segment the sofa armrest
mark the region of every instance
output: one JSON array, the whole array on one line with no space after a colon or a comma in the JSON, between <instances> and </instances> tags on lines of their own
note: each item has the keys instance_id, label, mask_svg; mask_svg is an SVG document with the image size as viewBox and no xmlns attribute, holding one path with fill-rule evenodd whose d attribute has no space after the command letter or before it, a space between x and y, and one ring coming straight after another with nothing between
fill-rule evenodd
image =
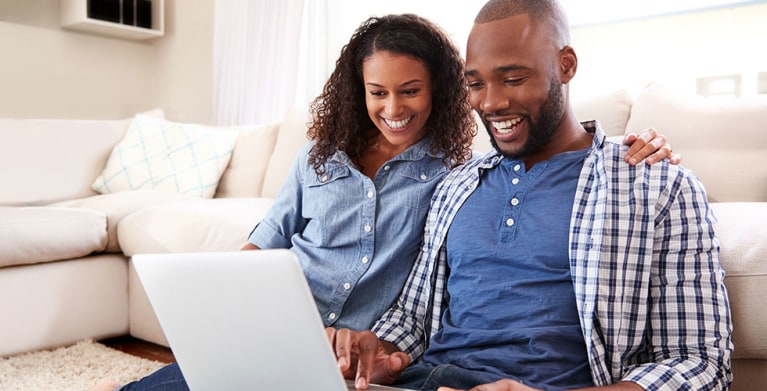
<instances>
[{"instance_id":1,"label":"sofa armrest","mask_svg":"<svg viewBox=\"0 0 767 391\"><path fill-rule=\"evenodd\" d=\"M734 328L733 337L735 348L733 358L758 359L767 359L767 315L764 311L764 299L767 295L767 221L767 202L728 202L710 204L718 220L716 228L721 248L720 260L726 274L725 281L728 291Z\"/></svg>"}]
</instances>

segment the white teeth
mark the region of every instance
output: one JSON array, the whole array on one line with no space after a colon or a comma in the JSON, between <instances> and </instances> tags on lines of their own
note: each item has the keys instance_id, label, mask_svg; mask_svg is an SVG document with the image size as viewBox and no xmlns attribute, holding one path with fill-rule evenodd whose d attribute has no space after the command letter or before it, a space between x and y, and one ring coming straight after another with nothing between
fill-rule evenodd
<instances>
[{"instance_id":1,"label":"white teeth","mask_svg":"<svg viewBox=\"0 0 767 391\"><path fill-rule=\"evenodd\" d=\"M511 132L513 127L517 125L523 119L519 118L515 118L515 119L497 122L495 121L491 121L492 126L501 134L506 134Z\"/></svg>"},{"instance_id":2,"label":"white teeth","mask_svg":"<svg viewBox=\"0 0 767 391\"><path fill-rule=\"evenodd\" d=\"M396 121L387 119L384 119L384 121L390 128L397 129L404 128L410 121L412 117L410 117L403 120Z\"/></svg>"}]
</instances>

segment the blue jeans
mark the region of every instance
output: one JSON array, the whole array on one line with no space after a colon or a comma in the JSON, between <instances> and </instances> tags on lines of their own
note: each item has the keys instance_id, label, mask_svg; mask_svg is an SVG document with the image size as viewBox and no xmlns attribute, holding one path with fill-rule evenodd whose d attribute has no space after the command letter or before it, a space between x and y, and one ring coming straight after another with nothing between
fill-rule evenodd
<instances>
[{"instance_id":1,"label":"blue jeans","mask_svg":"<svg viewBox=\"0 0 767 391\"><path fill-rule=\"evenodd\" d=\"M421 390L422 391L436 391L439 387L444 386L460 389L469 389L478 385L488 383L494 382L501 379L501 376L487 372L467 370L450 364L435 365L419 361L407 367L393 385L398 387Z\"/></svg>"},{"instance_id":2,"label":"blue jeans","mask_svg":"<svg viewBox=\"0 0 767 391\"><path fill-rule=\"evenodd\" d=\"M394 385L402 388L418 389L422 391L436 391L439 386L447 386L462 389L469 389L480 384L490 383L499 380L500 376L486 372L467 370L450 364L434 365L421 362L417 362L405 369ZM125 385L118 390L133 391L140 390L153 391L157 390L168 391L190 391L177 364L172 363L137 381Z\"/></svg>"},{"instance_id":3,"label":"blue jeans","mask_svg":"<svg viewBox=\"0 0 767 391\"><path fill-rule=\"evenodd\" d=\"M177 363L172 363L141 379L135 382L129 383L118 389L125 391L145 390L180 391L190 391Z\"/></svg>"}]
</instances>

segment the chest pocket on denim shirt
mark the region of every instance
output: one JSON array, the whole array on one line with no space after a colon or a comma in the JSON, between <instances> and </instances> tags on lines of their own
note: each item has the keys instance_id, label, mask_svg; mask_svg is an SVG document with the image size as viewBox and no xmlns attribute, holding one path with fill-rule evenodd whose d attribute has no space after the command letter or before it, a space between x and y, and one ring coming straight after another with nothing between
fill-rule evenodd
<instances>
[{"instance_id":1,"label":"chest pocket on denim shirt","mask_svg":"<svg viewBox=\"0 0 767 391\"><path fill-rule=\"evenodd\" d=\"M380 209L380 215L381 221L385 221L386 227L405 237L421 238L423 232L424 224L431 197L436 186L444 177L447 169L438 162L434 165L416 164L402 165L396 168L388 179L384 191L380 192L381 204L387 206ZM409 245L414 247L402 251L417 251L418 240Z\"/></svg>"},{"instance_id":2,"label":"chest pocket on denim shirt","mask_svg":"<svg viewBox=\"0 0 767 391\"><path fill-rule=\"evenodd\" d=\"M329 165L325 167L325 172L320 175L318 175L312 171L312 174L307 176L305 180L308 187L324 186L334 182L342 178L350 176L350 169L346 166L340 165L334 166Z\"/></svg>"},{"instance_id":3,"label":"chest pocket on denim shirt","mask_svg":"<svg viewBox=\"0 0 767 391\"><path fill-rule=\"evenodd\" d=\"M349 168L341 165L327 167L324 173L317 175L312 171L305 179L305 190L303 198L303 217L309 221L303 232L304 239L323 247L337 245L341 245L336 241L343 240L342 235L338 235L339 227L355 225L356 211L359 199L354 197L353 189L359 186L351 175Z\"/></svg>"},{"instance_id":4,"label":"chest pocket on denim shirt","mask_svg":"<svg viewBox=\"0 0 767 391\"><path fill-rule=\"evenodd\" d=\"M424 211L428 208L431 196L437 184L443 179L447 172L447 170L441 163L432 165L412 165L401 167L396 173L398 185L396 186L399 190L399 196L408 199L402 201L410 208Z\"/></svg>"}]
</instances>

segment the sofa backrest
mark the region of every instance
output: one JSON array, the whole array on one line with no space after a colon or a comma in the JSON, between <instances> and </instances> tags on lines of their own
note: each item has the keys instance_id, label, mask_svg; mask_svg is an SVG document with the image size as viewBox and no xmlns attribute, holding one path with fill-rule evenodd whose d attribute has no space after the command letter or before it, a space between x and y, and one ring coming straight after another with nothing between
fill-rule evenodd
<instances>
[{"instance_id":1,"label":"sofa backrest","mask_svg":"<svg viewBox=\"0 0 767 391\"><path fill-rule=\"evenodd\" d=\"M98 194L91 189L92 182L101 172L113 148L123 137L132 118L116 120L29 119L0 119L0 205L42 205L57 201L87 197ZM165 115L160 108L142 113L154 117L161 118Z\"/></svg>"},{"instance_id":2,"label":"sofa backrest","mask_svg":"<svg viewBox=\"0 0 767 391\"><path fill-rule=\"evenodd\" d=\"M89 187L104 165L113 147L122 138L130 120L71 120L49 119L0 119L0 189L0 205L38 205L60 200L85 197L97 194Z\"/></svg>"},{"instance_id":3,"label":"sofa backrest","mask_svg":"<svg viewBox=\"0 0 767 391\"><path fill-rule=\"evenodd\" d=\"M216 198L261 197L265 176L268 170L268 164L274 149L280 127L280 123L274 123L257 126L244 126L239 128L239 135L231 156L228 166L221 176L215 195Z\"/></svg>"},{"instance_id":4,"label":"sofa backrest","mask_svg":"<svg viewBox=\"0 0 767 391\"><path fill-rule=\"evenodd\" d=\"M307 108L295 107L289 110L280 126L275 146L270 158L265 176L261 195L264 197L275 197L288 174L294 160L301 148L309 141L306 133L310 118L309 113Z\"/></svg>"},{"instance_id":5,"label":"sofa backrest","mask_svg":"<svg viewBox=\"0 0 767 391\"><path fill-rule=\"evenodd\" d=\"M308 141L306 134L309 116L307 108L295 107L290 109L281 122L272 124L248 127L243 127L239 136L230 161L221 178L215 197L219 198L246 197L275 197L285 179L294 160L299 151Z\"/></svg>"},{"instance_id":6,"label":"sofa backrest","mask_svg":"<svg viewBox=\"0 0 767 391\"><path fill-rule=\"evenodd\" d=\"M637 131L647 127L654 127L667 137L675 152L681 153L684 166L689 168L702 180L711 202L767 202L767 96L740 98L705 98L694 96L685 96L658 85L652 85L637 94L627 126L627 131Z\"/></svg>"},{"instance_id":7,"label":"sofa backrest","mask_svg":"<svg viewBox=\"0 0 767 391\"><path fill-rule=\"evenodd\" d=\"M627 90L623 89L613 91L573 102L573 108L577 117L580 121L593 120L599 120L602 127L608 137L617 137L625 135L626 131L626 126L631 113L633 102L633 97Z\"/></svg>"}]
</instances>

